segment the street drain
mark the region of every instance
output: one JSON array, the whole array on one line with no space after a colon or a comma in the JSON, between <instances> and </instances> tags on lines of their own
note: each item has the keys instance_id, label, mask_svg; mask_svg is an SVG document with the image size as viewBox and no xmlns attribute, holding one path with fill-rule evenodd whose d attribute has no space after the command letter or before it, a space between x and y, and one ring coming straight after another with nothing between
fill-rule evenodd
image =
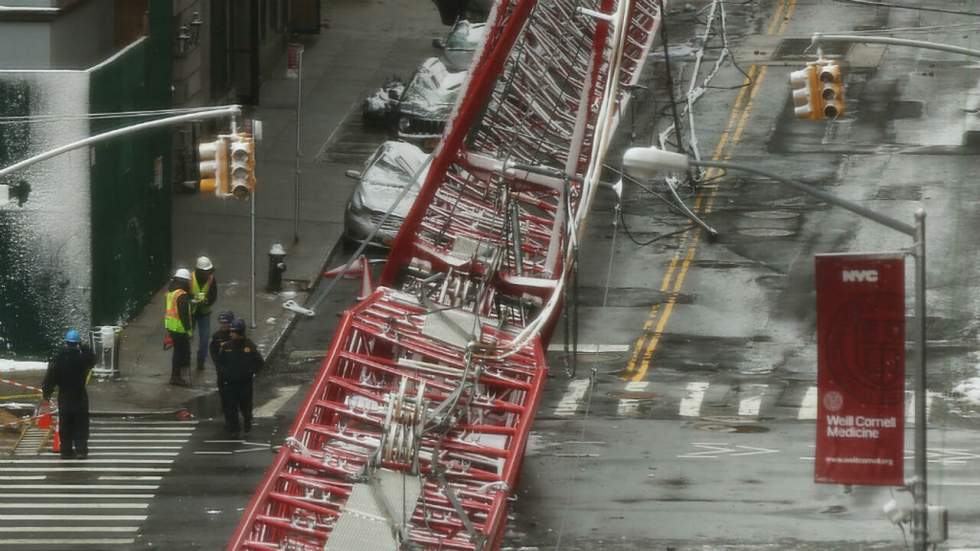
<instances>
[{"instance_id":1,"label":"street drain","mask_svg":"<svg viewBox=\"0 0 980 551\"><path fill-rule=\"evenodd\" d=\"M736 425L714 422L701 422L694 425L696 429L708 432L729 433L762 433L767 432L771 429L760 425Z\"/></svg>"},{"instance_id":2,"label":"street drain","mask_svg":"<svg viewBox=\"0 0 980 551\"><path fill-rule=\"evenodd\" d=\"M822 514L841 514L847 511L846 507L839 505L834 505L826 507L819 512Z\"/></svg>"}]
</instances>

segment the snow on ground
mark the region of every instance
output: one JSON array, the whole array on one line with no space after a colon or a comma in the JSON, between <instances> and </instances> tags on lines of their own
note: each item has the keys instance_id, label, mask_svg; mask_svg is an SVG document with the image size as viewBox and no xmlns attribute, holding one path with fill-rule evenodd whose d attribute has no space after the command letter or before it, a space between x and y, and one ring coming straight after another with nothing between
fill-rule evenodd
<instances>
[{"instance_id":1,"label":"snow on ground","mask_svg":"<svg viewBox=\"0 0 980 551\"><path fill-rule=\"evenodd\" d=\"M28 371L47 370L47 362L27 361L19 361L7 359L0 359L0 373L4 373L20 371Z\"/></svg>"},{"instance_id":2,"label":"snow on ground","mask_svg":"<svg viewBox=\"0 0 980 551\"><path fill-rule=\"evenodd\" d=\"M956 386L953 390L953 392L961 394L964 396L964 400L968 401L976 405L980 405L980 377L975 377L963 381Z\"/></svg>"}]
</instances>

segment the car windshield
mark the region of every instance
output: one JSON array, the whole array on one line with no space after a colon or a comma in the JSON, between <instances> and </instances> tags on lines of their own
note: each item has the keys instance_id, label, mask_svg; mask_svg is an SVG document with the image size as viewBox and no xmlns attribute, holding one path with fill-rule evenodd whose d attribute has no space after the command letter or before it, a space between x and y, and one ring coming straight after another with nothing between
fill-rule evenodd
<instances>
[{"instance_id":1,"label":"car windshield","mask_svg":"<svg viewBox=\"0 0 980 551\"><path fill-rule=\"evenodd\" d=\"M455 25L446 40L446 48L451 49L464 49L471 50L476 48L482 38L485 26L485 24L474 24L462 19Z\"/></svg>"}]
</instances>

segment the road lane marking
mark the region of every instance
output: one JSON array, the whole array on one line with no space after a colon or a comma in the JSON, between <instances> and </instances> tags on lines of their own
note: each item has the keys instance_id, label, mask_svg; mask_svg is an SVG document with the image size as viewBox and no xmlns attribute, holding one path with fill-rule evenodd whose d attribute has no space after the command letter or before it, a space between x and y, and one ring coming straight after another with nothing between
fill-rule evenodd
<instances>
[{"instance_id":1,"label":"road lane marking","mask_svg":"<svg viewBox=\"0 0 980 551\"><path fill-rule=\"evenodd\" d=\"M0 539L0 545L69 545L73 546L82 545L132 545L136 540L132 538L127 539L115 538L85 539L74 538L66 539L44 538L46 539Z\"/></svg>"},{"instance_id":2,"label":"road lane marking","mask_svg":"<svg viewBox=\"0 0 980 551\"><path fill-rule=\"evenodd\" d=\"M740 396L747 395L748 397L741 399L739 403L738 416L758 417L761 407L762 401L768 389L768 385L762 384L743 384L739 394Z\"/></svg>"},{"instance_id":3,"label":"road lane marking","mask_svg":"<svg viewBox=\"0 0 980 551\"><path fill-rule=\"evenodd\" d=\"M11 499L22 498L31 499L38 498L43 499L47 498L56 499L70 499L75 498L82 499L95 498L102 499L106 498L119 499L151 499L155 497L155 494L135 494L89 493L0 493L0 498Z\"/></svg>"},{"instance_id":4,"label":"road lane marking","mask_svg":"<svg viewBox=\"0 0 980 551\"><path fill-rule=\"evenodd\" d=\"M590 379L579 379L569 382L568 389L563 397L556 407L555 411L555 415L560 416L571 416L575 414L581 401L585 395L590 383Z\"/></svg>"},{"instance_id":5,"label":"road lane marking","mask_svg":"<svg viewBox=\"0 0 980 551\"><path fill-rule=\"evenodd\" d=\"M118 451L101 451L97 452L89 451L88 457L117 456L152 457L175 457L179 455L179 451L166 451L144 452ZM46 452L40 455L43 457L57 457L60 455L56 452ZM93 461L91 458L89 462Z\"/></svg>"},{"instance_id":6,"label":"road lane marking","mask_svg":"<svg viewBox=\"0 0 980 551\"><path fill-rule=\"evenodd\" d=\"M273 417L277 411L297 393L302 388L298 385L280 388L278 391L278 396L270 400L254 411L254 417L260 418L267 417Z\"/></svg>"},{"instance_id":7,"label":"road lane marking","mask_svg":"<svg viewBox=\"0 0 980 551\"><path fill-rule=\"evenodd\" d=\"M46 475L14 475L10 476L0 476L0 480L8 481L13 480L42 480L46 479Z\"/></svg>"},{"instance_id":8,"label":"road lane marking","mask_svg":"<svg viewBox=\"0 0 980 551\"><path fill-rule=\"evenodd\" d=\"M628 352L633 346L629 344L578 344L576 351L579 353L588 354L619 352ZM548 352L564 352L564 343L553 343L548 346ZM569 344L569 349L572 350L571 344Z\"/></svg>"},{"instance_id":9,"label":"road lane marking","mask_svg":"<svg viewBox=\"0 0 980 551\"><path fill-rule=\"evenodd\" d=\"M691 443L691 446L701 449L701 451L676 456L679 458L692 459L717 459L722 456L729 457L742 457L758 455L775 454L780 452L780 450L741 445L733 445L725 443Z\"/></svg>"},{"instance_id":10,"label":"road lane marking","mask_svg":"<svg viewBox=\"0 0 980 551\"><path fill-rule=\"evenodd\" d=\"M144 443L148 444L165 443L179 443L183 444L187 443L190 439L152 439L148 440L120 439L91 439L88 443Z\"/></svg>"},{"instance_id":11,"label":"road lane marking","mask_svg":"<svg viewBox=\"0 0 980 551\"><path fill-rule=\"evenodd\" d=\"M52 466L48 467L0 467L0 472L47 472L51 473L64 472L108 472L121 473L125 472L142 473L167 473L171 472L171 468L143 467L120 467L116 466L96 467L59 467Z\"/></svg>"},{"instance_id":12,"label":"road lane marking","mask_svg":"<svg viewBox=\"0 0 980 551\"><path fill-rule=\"evenodd\" d=\"M184 425L196 425L200 422L196 420L182 421L144 421L132 422L109 420L92 420L91 425L125 425L129 426L156 425L173 425L177 426Z\"/></svg>"},{"instance_id":13,"label":"road lane marking","mask_svg":"<svg viewBox=\"0 0 980 551\"><path fill-rule=\"evenodd\" d=\"M97 521L101 520L110 521L142 521L146 519L147 515L74 515L70 514L64 515L9 514L0 514L0 521L10 520L17 521L26 520L49 521L73 521L77 520L88 521Z\"/></svg>"},{"instance_id":14,"label":"road lane marking","mask_svg":"<svg viewBox=\"0 0 980 551\"><path fill-rule=\"evenodd\" d=\"M61 527L55 526L8 526L4 527L0 527L0 532L55 532L59 533L72 532L135 532L139 530L140 526L65 526Z\"/></svg>"},{"instance_id":15,"label":"road lane marking","mask_svg":"<svg viewBox=\"0 0 980 551\"><path fill-rule=\"evenodd\" d=\"M117 481L125 481L129 480L138 481L162 480L162 476L105 476L103 475L98 477L98 480Z\"/></svg>"},{"instance_id":16,"label":"road lane marking","mask_svg":"<svg viewBox=\"0 0 980 551\"><path fill-rule=\"evenodd\" d=\"M687 385L687 393L681 402L679 410L679 415L685 417L698 417L700 414L700 409L705 393L709 386L709 382L689 382Z\"/></svg>"},{"instance_id":17,"label":"road lane marking","mask_svg":"<svg viewBox=\"0 0 980 551\"><path fill-rule=\"evenodd\" d=\"M0 509L145 509L149 507L149 503L46 503L24 502L22 503L0 503Z\"/></svg>"},{"instance_id":18,"label":"road lane marking","mask_svg":"<svg viewBox=\"0 0 980 551\"><path fill-rule=\"evenodd\" d=\"M643 327L643 334L637 341L629 361L623 378L638 381L643 380L673 307L699 242L701 233L700 228L685 233L664 277L662 289L668 284L676 267L682 251L687 247L681 269L674 284L674 292L669 296L665 307L661 311L660 304L654 305ZM732 152L740 140L750 113L754 98L762 86L767 67L752 65L747 72L745 79L734 104L726 127L719 139L712 160L721 160L724 147L728 145L728 152L724 159L730 159ZM785 31L796 4L796 0L780 0L767 31L768 35L781 34ZM710 191L706 200L703 192L699 192L694 201L694 211L698 212L704 204L705 212L710 212L718 188L713 187ZM712 168L705 172L706 181L720 172ZM660 319L653 334L647 334L659 315ZM739 122L729 141L729 133L736 118ZM686 245L687 236L693 234L691 245ZM740 109L740 102L747 96L745 106ZM643 349L642 360L640 353Z\"/></svg>"},{"instance_id":19,"label":"road lane marking","mask_svg":"<svg viewBox=\"0 0 980 551\"><path fill-rule=\"evenodd\" d=\"M75 490L91 489L102 490L114 489L135 490L155 490L159 489L159 485L136 485L114 484L26 484L19 485L0 484L0 489L4 490L23 489L35 490L40 489Z\"/></svg>"},{"instance_id":20,"label":"road lane marking","mask_svg":"<svg viewBox=\"0 0 980 551\"><path fill-rule=\"evenodd\" d=\"M127 464L136 463L159 464L173 464L175 460L169 459L0 459L0 464L29 464L46 463L69 464L92 464L123 463Z\"/></svg>"},{"instance_id":21,"label":"road lane marking","mask_svg":"<svg viewBox=\"0 0 980 551\"><path fill-rule=\"evenodd\" d=\"M817 399L818 395L817 391L817 387L811 386L807 388L807 389L801 404L798 415L798 420L815 420L817 415Z\"/></svg>"}]
</instances>

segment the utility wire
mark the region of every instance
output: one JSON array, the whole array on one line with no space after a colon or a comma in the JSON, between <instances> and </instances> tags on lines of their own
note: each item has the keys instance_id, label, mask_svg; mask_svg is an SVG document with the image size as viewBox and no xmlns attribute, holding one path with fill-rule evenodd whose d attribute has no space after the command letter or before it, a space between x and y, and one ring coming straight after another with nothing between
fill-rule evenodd
<instances>
[{"instance_id":1,"label":"utility wire","mask_svg":"<svg viewBox=\"0 0 980 551\"><path fill-rule=\"evenodd\" d=\"M89 113L44 115L0 116L0 124L41 123L47 123L86 120L101 120L146 117L154 117L164 115L172 115L213 110L232 106L209 106L204 107L169 109L112 112L100 113Z\"/></svg>"}]
</instances>

